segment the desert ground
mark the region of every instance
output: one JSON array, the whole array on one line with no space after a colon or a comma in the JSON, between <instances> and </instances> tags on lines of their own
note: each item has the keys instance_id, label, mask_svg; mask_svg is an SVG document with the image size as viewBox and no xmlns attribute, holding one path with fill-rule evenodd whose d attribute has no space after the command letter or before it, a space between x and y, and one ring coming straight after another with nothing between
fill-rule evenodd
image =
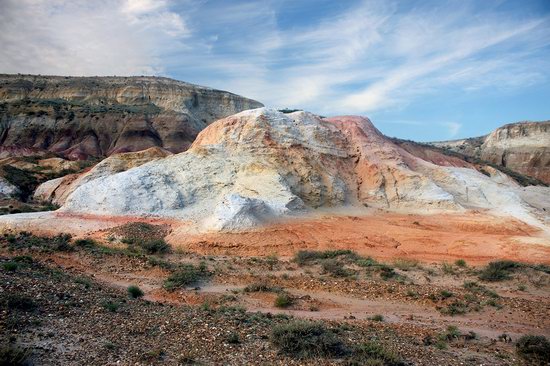
<instances>
[{"instance_id":1,"label":"desert ground","mask_svg":"<svg viewBox=\"0 0 550 366\"><path fill-rule=\"evenodd\" d=\"M1 242L1 337L9 342L2 351L36 364L107 364L140 365L162 364L295 365L319 364L374 365L522 365L533 361L519 356L515 342L525 335L550 336L550 247L546 233L519 221L478 212L421 215L374 210L357 216L326 214L286 221L238 233L193 234L186 224L172 220L82 216L54 213L37 213L32 225L7 227ZM59 233L72 231L76 235L72 238Z\"/></svg>"}]
</instances>

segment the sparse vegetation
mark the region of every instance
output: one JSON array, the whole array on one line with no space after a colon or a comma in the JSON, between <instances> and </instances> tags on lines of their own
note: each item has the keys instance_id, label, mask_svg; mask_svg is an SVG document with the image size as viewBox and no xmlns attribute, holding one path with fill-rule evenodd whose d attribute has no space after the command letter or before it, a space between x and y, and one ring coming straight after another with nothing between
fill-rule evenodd
<instances>
[{"instance_id":1,"label":"sparse vegetation","mask_svg":"<svg viewBox=\"0 0 550 366\"><path fill-rule=\"evenodd\" d=\"M276 307L281 308L286 308L292 305L294 301L294 300L288 293L284 292L280 292L275 299L274 304Z\"/></svg>"},{"instance_id":2,"label":"sparse vegetation","mask_svg":"<svg viewBox=\"0 0 550 366\"><path fill-rule=\"evenodd\" d=\"M172 291L178 288L184 288L195 284L210 275L206 268L204 264L197 267L191 264L183 264L173 273L168 277L164 283L164 288L170 291Z\"/></svg>"},{"instance_id":3,"label":"sparse vegetation","mask_svg":"<svg viewBox=\"0 0 550 366\"><path fill-rule=\"evenodd\" d=\"M132 285L127 288L127 291L131 298L139 298L143 296L144 294L144 293L139 287L135 285Z\"/></svg>"},{"instance_id":4,"label":"sparse vegetation","mask_svg":"<svg viewBox=\"0 0 550 366\"><path fill-rule=\"evenodd\" d=\"M384 321L384 317L382 315L378 314L375 315L370 318L370 320L379 322L383 322Z\"/></svg>"},{"instance_id":5,"label":"sparse vegetation","mask_svg":"<svg viewBox=\"0 0 550 366\"><path fill-rule=\"evenodd\" d=\"M33 299L25 295L15 294L11 294L5 297L5 304L8 309L11 309L25 311L30 311L34 310L37 306Z\"/></svg>"},{"instance_id":6,"label":"sparse vegetation","mask_svg":"<svg viewBox=\"0 0 550 366\"><path fill-rule=\"evenodd\" d=\"M26 248L31 249L37 249L47 251L69 251L73 249L70 243L71 241L71 234L61 234L51 237L36 236L27 232L23 231L15 235L6 233L2 239L6 241L9 247L16 249L22 249Z\"/></svg>"},{"instance_id":7,"label":"sparse vegetation","mask_svg":"<svg viewBox=\"0 0 550 366\"><path fill-rule=\"evenodd\" d=\"M335 250L321 251L299 250L294 257L294 261L300 265L304 265L321 260L323 260L340 257L344 257L349 260L355 261L361 257L358 254L350 250Z\"/></svg>"},{"instance_id":8,"label":"sparse vegetation","mask_svg":"<svg viewBox=\"0 0 550 366\"><path fill-rule=\"evenodd\" d=\"M490 262L485 268L480 271L479 276L481 280L490 282L501 281L506 280L511 278L511 272L516 269L521 267L521 264L516 262L505 260L507 261L500 261Z\"/></svg>"},{"instance_id":9,"label":"sparse vegetation","mask_svg":"<svg viewBox=\"0 0 550 366\"><path fill-rule=\"evenodd\" d=\"M283 353L298 359L317 357L336 357L344 355L346 351L345 345L337 336L334 332L326 328L323 324L303 321L295 321L289 323L275 326L272 332L271 340L276 347Z\"/></svg>"},{"instance_id":10,"label":"sparse vegetation","mask_svg":"<svg viewBox=\"0 0 550 366\"><path fill-rule=\"evenodd\" d=\"M467 264L465 260L463 259L459 259L455 261L455 265L458 267L462 268L466 268L467 266Z\"/></svg>"},{"instance_id":11,"label":"sparse vegetation","mask_svg":"<svg viewBox=\"0 0 550 366\"><path fill-rule=\"evenodd\" d=\"M330 275L334 277L350 277L354 272L346 268L344 264L336 259L326 259L322 261L322 268L325 273Z\"/></svg>"},{"instance_id":12,"label":"sparse vegetation","mask_svg":"<svg viewBox=\"0 0 550 366\"><path fill-rule=\"evenodd\" d=\"M543 336L531 335L525 335L518 340L516 344L516 351L519 357L520 357L530 365L534 365L538 366L547 365L550 363L550 343L547 338Z\"/></svg>"},{"instance_id":13,"label":"sparse vegetation","mask_svg":"<svg viewBox=\"0 0 550 366\"><path fill-rule=\"evenodd\" d=\"M256 282L246 286L244 289L244 292L252 293L253 292L278 292L282 290L280 287L272 286L264 282Z\"/></svg>"},{"instance_id":14,"label":"sparse vegetation","mask_svg":"<svg viewBox=\"0 0 550 366\"><path fill-rule=\"evenodd\" d=\"M395 352L387 348L378 342L370 342L364 343L354 348L353 351L350 364L353 365L368 365L372 366L376 365L385 366L401 366L405 364L399 355Z\"/></svg>"},{"instance_id":15,"label":"sparse vegetation","mask_svg":"<svg viewBox=\"0 0 550 366\"><path fill-rule=\"evenodd\" d=\"M394 261L393 266L403 271L408 271L418 267L420 262L416 261L418 260L401 258Z\"/></svg>"}]
</instances>

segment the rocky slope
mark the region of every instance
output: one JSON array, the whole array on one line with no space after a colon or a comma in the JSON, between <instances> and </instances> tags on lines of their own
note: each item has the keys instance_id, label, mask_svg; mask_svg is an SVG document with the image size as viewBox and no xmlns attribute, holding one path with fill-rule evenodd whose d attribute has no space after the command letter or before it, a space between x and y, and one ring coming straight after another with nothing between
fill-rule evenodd
<instances>
[{"instance_id":1,"label":"rocky slope","mask_svg":"<svg viewBox=\"0 0 550 366\"><path fill-rule=\"evenodd\" d=\"M530 176L550 184L550 121L542 122L524 122L509 124L497 129L488 135L476 138L431 143L432 145L461 153L465 155L503 166L519 173Z\"/></svg>"},{"instance_id":2,"label":"rocky slope","mask_svg":"<svg viewBox=\"0 0 550 366\"><path fill-rule=\"evenodd\" d=\"M126 215L169 217L194 222L200 230L237 230L254 226L281 216L296 214L317 208L370 206L386 208L427 210L437 208L450 210L487 209L502 215L510 215L535 225L541 225L534 208L520 197L518 184L497 170L488 168L484 175L470 164L442 155L429 158L409 152L381 134L367 118L347 116L324 119L306 112L286 114L263 108L240 113L218 121L202 131L188 151L115 174L102 176L78 186L66 199L61 212L115 216Z\"/></svg>"},{"instance_id":3,"label":"rocky slope","mask_svg":"<svg viewBox=\"0 0 550 366\"><path fill-rule=\"evenodd\" d=\"M175 152L185 151L201 130L217 119L248 109L260 107L261 103L230 93L160 77L69 77L18 75L0 75L0 156L39 155L49 151L73 160L107 156L119 152L137 151L156 146Z\"/></svg>"}]
</instances>

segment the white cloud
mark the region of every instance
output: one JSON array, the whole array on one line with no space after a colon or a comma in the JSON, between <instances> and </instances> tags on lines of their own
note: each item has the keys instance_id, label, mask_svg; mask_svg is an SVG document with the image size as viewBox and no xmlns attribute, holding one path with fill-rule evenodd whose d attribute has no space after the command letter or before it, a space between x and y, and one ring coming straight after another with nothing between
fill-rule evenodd
<instances>
[{"instance_id":1,"label":"white cloud","mask_svg":"<svg viewBox=\"0 0 550 366\"><path fill-rule=\"evenodd\" d=\"M331 10L321 14L302 14L305 2L282 1L152 0L0 0L0 72L18 72L51 74L96 75L168 74L184 80L227 90L254 98L274 107L303 108L324 115L349 113L364 114L389 110L399 110L420 99L430 98L447 89L469 94L489 89L521 89L547 80L550 64L547 49L550 44L550 19L535 13L519 16L515 9L501 12L483 2L437 2L429 7L420 2L408 7L396 1L318 2ZM460 133L460 125L455 122L431 124L452 136Z\"/></svg>"},{"instance_id":2,"label":"white cloud","mask_svg":"<svg viewBox=\"0 0 550 366\"><path fill-rule=\"evenodd\" d=\"M31 73L69 75L124 75L157 74L165 71L162 56L167 46L188 34L184 19L180 15L169 10L167 2L161 1L133 0L96 0L92 1L78 0L2 0L0 15L0 72L11 73Z\"/></svg>"}]
</instances>

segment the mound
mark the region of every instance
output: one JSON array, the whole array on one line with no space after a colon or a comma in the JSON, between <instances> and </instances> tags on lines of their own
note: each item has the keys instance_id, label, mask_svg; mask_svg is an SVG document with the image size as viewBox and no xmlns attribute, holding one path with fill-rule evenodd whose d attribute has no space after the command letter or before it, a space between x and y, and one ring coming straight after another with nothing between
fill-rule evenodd
<instances>
[{"instance_id":1,"label":"mound","mask_svg":"<svg viewBox=\"0 0 550 366\"><path fill-rule=\"evenodd\" d=\"M324 119L306 112L284 114L270 109L260 108L239 113L216 122L201 132L188 151L118 173L100 177L77 187L66 199L62 212L115 216L155 216L175 218L195 222L201 230L240 230L283 216L320 208L373 206L391 209L407 209L422 210L431 209L462 210L467 208L492 210L499 214L510 215L533 224L541 225L534 215L534 209L519 196L517 185L497 171L481 173L468 164L459 164L438 160L427 161L405 150L380 133L367 118L348 116Z\"/></svg>"}]
</instances>

